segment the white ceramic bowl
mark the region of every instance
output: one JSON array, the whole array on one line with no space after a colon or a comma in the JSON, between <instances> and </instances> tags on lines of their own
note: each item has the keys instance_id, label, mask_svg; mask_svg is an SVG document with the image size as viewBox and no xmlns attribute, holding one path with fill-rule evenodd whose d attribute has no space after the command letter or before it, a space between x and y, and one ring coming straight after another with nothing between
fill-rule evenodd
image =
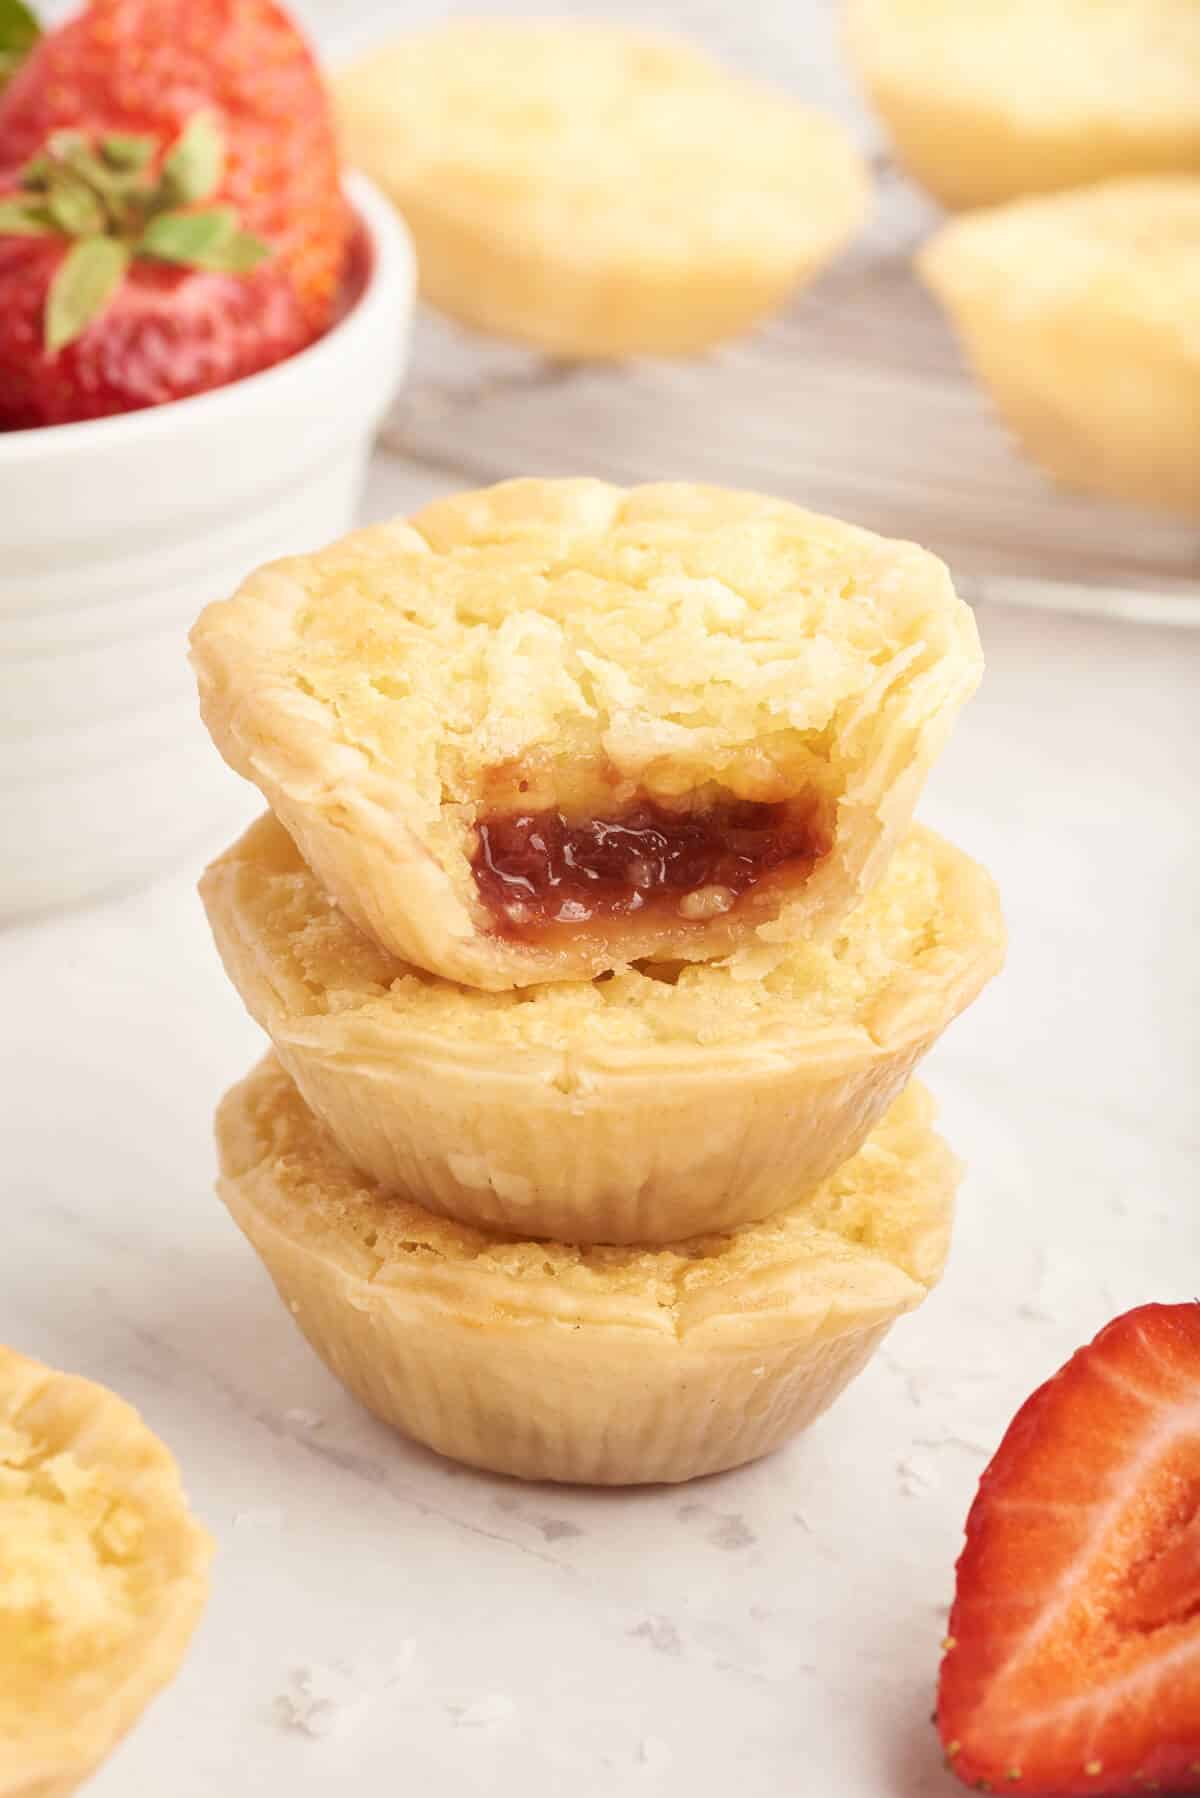
<instances>
[{"instance_id":1,"label":"white ceramic bowl","mask_svg":"<svg viewBox=\"0 0 1200 1798\"><path fill-rule=\"evenodd\" d=\"M122 417L0 435L0 921L138 882L246 815L245 789L227 773L200 726L186 650L187 629L205 602L225 595L256 565L277 555L314 548L344 532L353 519L374 435L403 369L413 306L415 263L405 228L371 184L353 175L346 186L369 243L364 290L347 315L315 345L267 371L207 394Z\"/></svg>"}]
</instances>

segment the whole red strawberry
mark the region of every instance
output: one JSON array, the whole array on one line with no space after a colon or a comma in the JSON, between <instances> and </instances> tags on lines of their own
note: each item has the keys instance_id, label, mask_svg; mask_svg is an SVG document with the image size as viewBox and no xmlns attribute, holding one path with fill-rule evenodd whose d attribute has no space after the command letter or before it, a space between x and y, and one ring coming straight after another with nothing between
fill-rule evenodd
<instances>
[{"instance_id":1,"label":"whole red strawberry","mask_svg":"<svg viewBox=\"0 0 1200 1798\"><path fill-rule=\"evenodd\" d=\"M201 113L163 159L153 138L106 133L93 146L79 133L55 132L0 203L0 427L10 429L83 420L143 408L208 390L263 369L306 346L313 334L291 277L267 242L243 230L232 207L207 203L221 184L223 141L212 115Z\"/></svg>"},{"instance_id":2,"label":"whole red strawberry","mask_svg":"<svg viewBox=\"0 0 1200 1798\"><path fill-rule=\"evenodd\" d=\"M76 18L39 41L0 96L0 170L14 170L34 158L56 129L76 129L93 142L105 133L147 136L164 146L177 139L198 111L213 114L226 142L226 160L217 199L235 209L244 227L268 241L294 284L312 334L326 329L334 315L346 260L350 225L340 186L334 127L325 89L310 50L284 11L271 0L93 0Z\"/></svg>"},{"instance_id":3,"label":"whole red strawberry","mask_svg":"<svg viewBox=\"0 0 1200 1798\"><path fill-rule=\"evenodd\" d=\"M1115 1320L1025 1403L986 1472L969 1517L939 1689L938 1722L949 1763L966 1783L979 1789L1048 1798L1136 1798L1143 1793L1200 1794L1200 1304L1147 1305Z\"/></svg>"}]
</instances>

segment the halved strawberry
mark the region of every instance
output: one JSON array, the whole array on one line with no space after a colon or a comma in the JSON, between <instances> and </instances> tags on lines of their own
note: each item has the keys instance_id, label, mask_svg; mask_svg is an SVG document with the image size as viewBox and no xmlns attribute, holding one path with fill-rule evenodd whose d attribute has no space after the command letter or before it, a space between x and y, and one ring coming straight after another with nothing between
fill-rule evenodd
<instances>
[{"instance_id":1,"label":"halved strawberry","mask_svg":"<svg viewBox=\"0 0 1200 1798\"><path fill-rule=\"evenodd\" d=\"M967 1526L939 1691L937 1719L948 1761L964 1781L979 1788L1050 1798L1200 1793L1200 1304L1149 1305L1117 1318L1025 1403L984 1475Z\"/></svg>"}]
</instances>

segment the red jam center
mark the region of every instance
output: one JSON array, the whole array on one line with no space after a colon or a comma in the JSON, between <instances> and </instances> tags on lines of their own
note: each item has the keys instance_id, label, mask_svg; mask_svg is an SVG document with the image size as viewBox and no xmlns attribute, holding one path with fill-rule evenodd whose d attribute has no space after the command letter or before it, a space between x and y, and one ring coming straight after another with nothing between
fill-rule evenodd
<instances>
[{"instance_id":1,"label":"red jam center","mask_svg":"<svg viewBox=\"0 0 1200 1798\"><path fill-rule=\"evenodd\" d=\"M555 810L486 817L477 823L478 844L472 865L480 896L503 930L519 932L554 925L580 925L597 918L634 916L650 905L698 921L726 912L765 876L782 871L806 872L830 846L817 808L788 803L731 802L700 814L682 814L645 800L616 818L571 822Z\"/></svg>"}]
</instances>

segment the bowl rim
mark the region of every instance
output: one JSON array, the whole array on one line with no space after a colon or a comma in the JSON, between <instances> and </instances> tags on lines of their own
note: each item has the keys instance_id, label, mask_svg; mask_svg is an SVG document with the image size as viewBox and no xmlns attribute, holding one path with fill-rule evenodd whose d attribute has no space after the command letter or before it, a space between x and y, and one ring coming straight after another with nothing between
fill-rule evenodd
<instances>
[{"instance_id":1,"label":"bowl rim","mask_svg":"<svg viewBox=\"0 0 1200 1798\"><path fill-rule=\"evenodd\" d=\"M402 219L374 184L357 171L348 171L342 185L355 214L367 234L371 252L364 288L346 314L310 345L269 368L199 394L103 418L0 432L0 469L77 452L102 451L128 447L186 426L187 421L219 422L223 413L231 413L321 373L342 354L352 350L381 323L399 296L404 313L411 313L415 301L416 261L411 236Z\"/></svg>"}]
</instances>

